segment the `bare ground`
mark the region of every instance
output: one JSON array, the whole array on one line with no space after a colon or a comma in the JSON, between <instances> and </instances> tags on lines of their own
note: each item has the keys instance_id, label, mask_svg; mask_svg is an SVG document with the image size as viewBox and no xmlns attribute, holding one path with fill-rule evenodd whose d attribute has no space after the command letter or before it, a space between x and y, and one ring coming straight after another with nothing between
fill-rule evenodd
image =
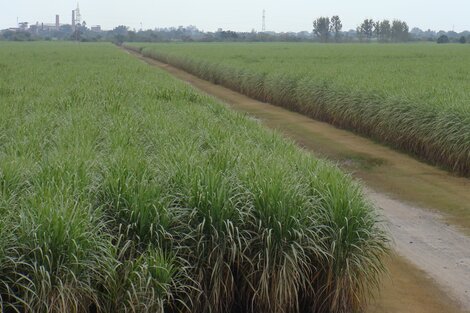
<instances>
[{"instance_id":1,"label":"bare ground","mask_svg":"<svg viewBox=\"0 0 470 313\"><path fill-rule=\"evenodd\" d=\"M390 261L390 277L385 279L382 291L371 304L368 312L470 312L470 238L466 235L470 234L470 180L454 176L444 171L418 161L409 156L349 132L266 103L259 102L236 92L200 79L174 67L132 53L147 63L165 70L178 78L227 103L235 110L247 113L251 116L261 120L267 126L278 130L315 154L337 161L344 169L363 181L369 197L382 211L388 222L388 226L393 238L396 253Z\"/></svg>"},{"instance_id":2,"label":"bare ground","mask_svg":"<svg viewBox=\"0 0 470 313\"><path fill-rule=\"evenodd\" d=\"M470 312L470 238L449 225L444 224L438 214L407 204L367 189L367 195L382 211L389 223L389 229L393 239L395 249L399 255L403 256L437 282L442 289L451 299L454 304Z\"/></svg>"}]
</instances>

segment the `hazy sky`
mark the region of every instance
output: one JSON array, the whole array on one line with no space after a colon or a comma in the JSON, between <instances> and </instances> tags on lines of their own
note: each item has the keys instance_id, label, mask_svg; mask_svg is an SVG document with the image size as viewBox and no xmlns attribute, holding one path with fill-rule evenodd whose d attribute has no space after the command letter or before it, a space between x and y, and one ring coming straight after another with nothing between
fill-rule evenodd
<instances>
[{"instance_id":1,"label":"hazy sky","mask_svg":"<svg viewBox=\"0 0 470 313\"><path fill-rule=\"evenodd\" d=\"M355 28L364 18L383 19L403 19L412 27L416 26L423 29L448 30L455 28L455 31L470 30L470 0L389 0L385 1L373 0L325 0L321 1L307 0L270 1L266 0L111 0L79 0L82 17L89 26L98 24L107 29L123 24L139 30L141 23L144 29L159 27L194 25L203 30L212 31L220 28L241 31L261 30L262 9L266 9L266 22L267 30L280 31L292 31L311 30L313 17L338 14L343 22L344 30ZM72 10L76 7L78 1L62 0L0 0L0 29L15 26L17 17L20 21L54 23L56 14L60 15L62 23L70 23Z\"/></svg>"}]
</instances>

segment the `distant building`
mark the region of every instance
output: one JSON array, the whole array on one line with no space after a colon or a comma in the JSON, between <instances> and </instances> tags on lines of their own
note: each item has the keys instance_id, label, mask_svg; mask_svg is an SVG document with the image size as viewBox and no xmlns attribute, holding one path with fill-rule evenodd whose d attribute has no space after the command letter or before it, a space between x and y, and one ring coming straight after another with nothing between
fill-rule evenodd
<instances>
[{"instance_id":1,"label":"distant building","mask_svg":"<svg viewBox=\"0 0 470 313\"><path fill-rule=\"evenodd\" d=\"M29 23L27 22L20 22L18 25L20 30L23 30L24 31L28 29L28 27Z\"/></svg>"},{"instance_id":2,"label":"distant building","mask_svg":"<svg viewBox=\"0 0 470 313\"><path fill-rule=\"evenodd\" d=\"M72 24L71 24L73 29L75 30L75 10L72 10Z\"/></svg>"},{"instance_id":3,"label":"distant building","mask_svg":"<svg viewBox=\"0 0 470 313\"><path fill-rule=\"evenodd\" d=\"M40 27L39 25L39 30L42 31L53 31L58 29L56 23L41 23Z\"/></svg>"},{"instance_id":4,"label":"distant building","mask_svg":"<svg viewBox=\"0 0 470 313\"><path fill-rule=\"evenodd\" d=\"M12 32L18 32L22 30L23 29L17 28L8 28L1 31L4 32L8 31Z\"/></svg>"},{"instance_id":5,"label":"distant building","mask_svg":"<svg viewBox=\"0 0 470 313\"><path fill-rule=\"evenodd\" d=\"M33 25L30 25L29 30L32 33L38 34L36 33L38 33L40 29L39 22L35 22L37 23Z\"/></svg>"},{"instance_id":6,"label":"distant building","mask_svg":"<svg viewBox=\"0 0 470 313\"><path fill-rule=\"evenodd\" d=\"M102 30L101 26L99 25L94 25L96 26L91 26L90 29L91 31L96 32L101 32Z\"/></svg>"},{"instance_id":7,"label":"distant building","mask_svg":"<svg viewBox=\"0 0 470 313\"><path fill-rule=\"evenodd\" d=\"M18 27L1 30L3 31L20 32L20 31L27 32L34 34L37 34L51 32L59 32L63 31L63 26L66 29L70 28L73 32L77 26L86 26L85 22L82 23L80 8L77 2L77 8L70 13L72 13L70 22L65 24L60 24L60 15L58 14L55 15L55 23L42 23L36 22L36 24L31 24L30 26L28 22L24 22L18 23ZM94 32L101 32L103 31L100 25L91 26L91 30Z\"/></svg>"}]
</instances>

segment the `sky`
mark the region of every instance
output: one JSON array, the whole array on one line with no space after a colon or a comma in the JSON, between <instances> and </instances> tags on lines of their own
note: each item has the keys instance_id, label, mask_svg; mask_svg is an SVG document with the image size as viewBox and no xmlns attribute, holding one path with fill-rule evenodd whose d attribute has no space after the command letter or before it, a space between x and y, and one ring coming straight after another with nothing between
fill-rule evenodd
<instances>
[{"instance_id":1,"label":"sky","mask_svg":"<svg viewBox=\"0 0 470 313\"><path fill-rule=\"evenodd\" d=\"M205 31L214 31L218 29L241 31L261 30L263 9L266 10L266 30L279 32L311 30L313 19L320 16L339 15L343 23L343 30L355 29L364 18L381 19L400 19L406 21L410 27L418 27L422 29L463 31L470 30L470 0L390 0L386 1L374 0L326 0L320 1L306 0L179 0L79 0L82 19L89 25L101 25L103 29L111 29L119 25L125 25L133 29L147 29L194 25ZM72 10L77 6L77 0L0 0L0 29L16 26L17 16L20 22L41 23L54 23L56 14L60 15L61 23L70 23Z\"/></svg>"}]
</instances>

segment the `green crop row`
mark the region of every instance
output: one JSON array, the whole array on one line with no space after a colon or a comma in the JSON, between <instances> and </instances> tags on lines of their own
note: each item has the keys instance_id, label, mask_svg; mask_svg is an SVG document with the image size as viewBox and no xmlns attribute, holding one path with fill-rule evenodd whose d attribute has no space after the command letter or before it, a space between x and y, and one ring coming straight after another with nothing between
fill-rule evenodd
<instances>
[{"instance_id":1,"label":"green crop row","mask_svg":"<svg viewBox=\"0 0 470 313\"><path fill-rule=\"evenodd\" d=\"M470 87L468 83L470 68L463 66L470 61L470 47L425 45L328 45L294 44L132 44L133 48L145 55L181 68L202 78L243 93L253 98L272 103L343 128L351 130L412 154L435 165L441 166L464 176L470 176Z\"/></svg>"},{"instance_id":2,"label":"green crop row","mask_svg":"<svg viewBox=\"0 0 470 313\"><path fill-rule=\"evenodd\" d=\"M377 213L364 197L358 185L332 165L298 149L293 143L240 114L234 112L163 73L144 64L109 44L37 43L1 43L0 51L0 310L7 312L281 312L356 312L365 306L369 295L379 284L388 243Z\"/></svg>"}]
</instances>

